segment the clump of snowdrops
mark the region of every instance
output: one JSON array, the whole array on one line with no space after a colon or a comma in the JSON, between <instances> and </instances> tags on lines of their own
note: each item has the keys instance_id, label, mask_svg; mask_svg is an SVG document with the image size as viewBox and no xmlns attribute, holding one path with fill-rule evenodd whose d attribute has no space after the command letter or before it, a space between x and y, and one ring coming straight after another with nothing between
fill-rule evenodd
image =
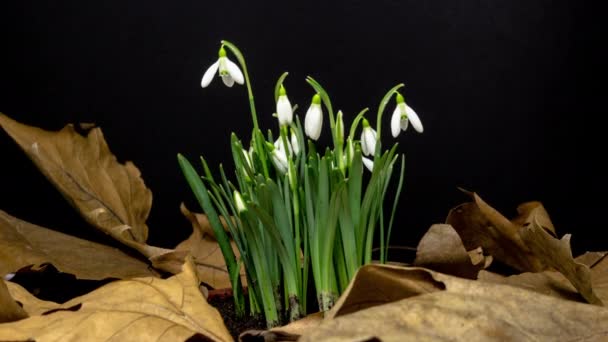
<instances>
[{"instance_id":1,"label":"clump of snowdrops","mask_svg":"<svg viewBox=\"0 0 608 342\"><path fill-rule=\"evenodd\" d=\"M248 287L250 314L264 314L268 327L279 325L284 311L292 322L307 313L308 284L311 276L320 311L328 311L338 297L345 289L359 267L371 261L375 237L379 238L380 262L386 262L391 229L404 176L404 157L397 152L397 143L384 150L380 141L383 113L393 97L396 103L390 122L391 133L395 138L411 124L416 131L423 132L423 126L417 114L405 102L400 90L403 84L392 87L381 100L376 115L376 130L366 118L367 107L354 117L348 131L344 125L344 113L335 111L326 89L310 76L305 79L311 87L311 102L305 114L303 126L289 98L284 83L287 72L278 79L274 93L278 126L264 134L259 126L255 102L244 56L234 44L222 40L218 60L205 71L201 84L205 89L217 74L228 88L238 83L247 87L253 129L247 145L232 132L230 142L234 166L234 180L230 180L221 164L217 180L203 157L201 176L184 156L178 155L179 164L190 186L212 226L230 274L237 313L244 314L246 306L239 273L242 263L245 267ZM332 145L321 150L315 143L325 128L328 119ZM395 169L398 169L395 197L387 201L385 197ZM241 256L237 259L230 245L230 237L234 240ZM390 216L387 221L383 208L392 202ZM228 58L227 51L231 51L239 65ZM233 218L224 220L229 232L224 230L220 217Z\"/></svg>"}]
</instances>

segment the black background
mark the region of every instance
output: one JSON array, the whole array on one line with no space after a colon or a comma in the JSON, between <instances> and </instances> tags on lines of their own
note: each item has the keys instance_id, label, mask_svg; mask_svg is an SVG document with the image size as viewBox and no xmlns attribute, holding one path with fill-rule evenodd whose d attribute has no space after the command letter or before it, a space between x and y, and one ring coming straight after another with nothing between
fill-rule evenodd
<instances>
[{"instance_id":1,"label":"black background","mask_svg":"<svg viewBox=\"0 0 608 342\"><path fill-rule=\"evenodd\" d=\"M151 244L170 247L188 236L190 228L177 209L182 200L197 208L175 160L179 151L193 160L202 153L214 168L222 162L230 164L229 131L248 139L251 125L245 87L225 88L217 78L207 90L200 89L201 74L216 60L220 39L236 42L247 58L262 128L276 128L272 90L277 77L284 71L291 72L286 84L291 101L307 108L312 92L303 79L310 74L328 89L335 107L344 111L348 125L358 110L369 106L374 112L383 94L394 85L404 81L406 102L417 111L426 128L422 136L410 130L398 138L408 166L392 243L414 245L431 224L443 221L449 209L468 199L456 187L472 189L507 216L514 216L517 204L530 200L542 200L553 219L559 234L572 233L575 251L607 249L605 214L606 168L598 164L603 160L605 57L601 52L605 41L600 10L583 1L343 1L339 2L169 1L3 1L0 7L0 111L21 122L49 129L59 129L69 122L94 122L102 128L111 149L121 161L131 160L141 169L145 182L155 195L149 223ZM99 240L38 171L3 131L0 135L0 209L37 224ZM390 142L389 113L385 117L385 145ZM329 142L326 122L321 143Z\"/></svg>"}]
</instances>

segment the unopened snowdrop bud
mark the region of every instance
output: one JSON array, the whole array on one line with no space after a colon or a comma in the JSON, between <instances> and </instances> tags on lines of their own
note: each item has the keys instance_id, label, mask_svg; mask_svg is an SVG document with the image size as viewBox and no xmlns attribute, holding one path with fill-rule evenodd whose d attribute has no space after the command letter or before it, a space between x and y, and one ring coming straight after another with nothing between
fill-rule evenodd
<instances>
[{"instance_id":1,"label":"unopened snowdrop bud","mask_svg":"<svg viewBox=\"0 0 608 342\"><path fill-rule=\"evenodd\" d=\"M344 140L344 127L343 114L341 110L339 110L337 114L336 123L337 135L338 141L343 142Z\"/></svg>"},{"instance_id":2,"label":"unopened snowdrop bud","mask_svg":"<svg viewBox=\"0 0 608 342\"><path fill-rule=\"evenodd\" d=\"M244 149L242 149L243 157L245 161L249 167L250 168L252 168L252 164L251 157L248 152Z\"/></svg>"},{"instance_id":3,"label":"unopened snowdrop bud","mask_svg":"<svg viewBox=\"0 0 608 342\"><path fill-rule=\"evenodd\" d=\"M290 125L293 120L293 113L291 103L287 97L285 88L281 85L279 92L279 96L277 100L276 107L276 111L278 118L280 126L286 125Z\"/></svg>"},{"instance_id":4,"label":"unopened snowdrop bud","mask_svg":"<svg viewBox=\"0 0 608 342\"><path fill-rule=\"evenodd\" d=\"M291 145L293 152L295 155L299 155L300 151L299 143L298 142L298 138L294 130L292 128L291 133Z\"/></svg>"},{"instance_id":5,"label":"unopened snowdrop bud","mask_svg":"<svg viewBox=\"0 0 608 342\"><path fill-rule=\"evenodd\" d=\"M279 149L274 149L272 152L272 157L273 163L275 166L278 172L282 175L286 173L288 171L289 167L289 163L284 151L280 151Z\"/></svg>"},{"instance_id":6,"label":"unopened snowdrop bud","mask_svg":"<svg viewBox=\"0 0 608 342\"><path fill-rule=\"evenodd\" d=\"M219 76L221 77L224 84L229 87L232 87L235 82L239 84L244 84L244 78L243 74L237 65L228 59L226 52L222 45L218 53L219 57L217 61L208 68L204 74L200 85L204 88L208 86L211 82L215 73L219 71Z\"/></svg>"},{"instance_id":7,"label":"unopened snowdrop bud","mask_svg":"<svg viewBox=\"0 0 608 342\"><path fill-rule=\"evenodd\" d=\"M285 144L282 138L280 136L274 143L274 148L282 152L283 152L284 155L286 150L290 157L293 153L293 150L291 145L289 141L287 141L287 146L285 146Z\"/></svg>"},{"instance_id":8,"label":"unopened snowdrop bud","mask_svg":"<svg viewBox=\"0 0 608 342\"><path fill-rule=\"evenodd\" d=\"M376 141L376 133L374 129L370 126L369 122L364 118L362 122L363 128L361 138L361 145L362 151L364 155L372 155L375 153Z\"/></svg>"},{"instance_id":9,"label":"unopened snowdrop bud","mask_svg":"<svg viewBox=\"0 0 608 342\"><path fill-rule=\"evenodd\" d=\"M319 94L314 94L311 104L306 114L305 119L305 132L307 136L316 141L320 136L323 120L321 103L321 99Z\"/></svg>"},{"instance_id":10,"label":"unopened snowdrop bud","mask_svg":"<svg viewBox=\"0 0 608 342\"><path fill-rule=\"evenodd\" d=\"M391 133L395 138L399 135L400 131L404 131L408 128L408 123L411 122L412 126L417 132L422 133L423 131L423 126L418 116L414 110L410 106L406 105L403 97L400 93L397 93L396 98L397 105L392 115L391 120Z\"/></svg>"},{"instance_id":11,"label":"unopened snowdrop bud","mask_svg":"<svg viewBox=\"0 0 608 342\"><path fill-rule=\"evenodd\" d=\"M362 161L365 167L371 172L373 172L373 169L374 163L371 159L364 157L362 157Z\"/></svg>"},{"instance_id":12,"label":"unopened snowdrop bud","mask_svg":"<svg viewBox=\"0 0 608 342\"><path fill-rule=\"evenodd\" d=\"M247 211L247 209L242 197L240 193L236 190L234 190L233 195L235 206L239 214L243 212Z\"/></svg>"},{"instance_id":13,"label":"unopened snowdrop bud","mask_svg":"<svg viewBox=\"0 0 608 342\"><path fill-rule=\"evenodd\" d=\"M351 139L347 137L347 141L343 157L347 166L350 166L352 162L354 155L354 147Z\"/></svg>"}]
</instances>

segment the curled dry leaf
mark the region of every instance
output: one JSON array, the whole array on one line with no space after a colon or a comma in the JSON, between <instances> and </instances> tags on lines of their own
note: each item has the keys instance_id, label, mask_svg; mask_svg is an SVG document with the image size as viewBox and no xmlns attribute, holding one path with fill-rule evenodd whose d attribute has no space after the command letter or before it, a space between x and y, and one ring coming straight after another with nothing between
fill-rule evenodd
<instances>
[{"instance_id":1,"label":"curled dry leaf","mask_svg":"<svg viewBox=\"0 0 608 342\"><path fill-rule=\"evenodd\" d=\"M467 252L457 232L449 224L435 224L430 227L418 244L414 265L424 267L445 273L471 279L476 279L478 271L486 267L486 260L480 248L473 250L472 253Z\"/></svg>"},{"instance_id":2,"label":"curled dry leaf","mask_svg":"<svg viewBox=\"0 0 608 342\"><path fill-rule=\"evenodd\" d=\"M126 254L118 249L64 234L20 220L0 210L0 264L0 275L15 272L24 267L32 265L37 266L48 263L52 264L61 272L73 274L79 279L100 280L108 278L119 278L123 279L136 277L157 276L156 272L151 269L147 263Z\"/></svg>"},{"instance_id":3,"label":"curled dry leaf","mask_svg":"<svg viewBox=\"0 0 608 342\"><path fill-rule=\"evenodd\" d=\"M182 272L166 280L151 277L112 282L86 295L71 300L50 311L15 322L0 325L0 340L28 340L79 341L83 340L114 341L136 340L141 341L184 341L192 337L214 341L231 341L232 339L224 324L218 311L207 303L198 288L199 282L191 259L188 257Z\"/></svg>"},{"instance_id":4,"label":"curled dry leaf","mask_svg":"<svg viewBox=\"0 0 608 342\"><path fill-rule=\"evenodd\" d=\"M85 138L77 133L73 125L67 125L60 131L52 132L21 124L0 113L0 125L17 143L41 171L46 176L68 201L92 225L126 245L140 252L147 257L163 254L169 251L147 245L148 228L145 222L150 212L152 201L152 193L145 185L136 166L131 161L121 165L110 151L100 128L92 128Z\"/></svg>"},{"instance_id":5,"label":"curled dry leaf","mask_svg":"<svg viewBox=\"0 0 608 342\"><path fill-rule=\"evenodd\" d=\"M18 301L24 311L31 316L41 315L46 312L59 308L60 304L50 301L41 300L31 294L24 288L18 284L14 283L10 281L5 281L4 283L7 287L10 294L14 299Z\"/></svg>"},{"instance_id":6,"label":"curled dry leaf","mask_svg":"<svg viewBox=\"0 0 608 342\"><path fill-rule=\"evenodd\" d=\"M0 323L11 322L20 320L28 317L28 315L24 309L13 299L6 284L4 280L0 280Z\"/></svg>"},{"instance_id":7,"label":"curled dry leaf","mask_svg":"<svg viewBox=\"0 0 608 342\"><path fill-rule=\"evenodd\" d=\"M565 340L599 341L608 338L608 309L601 307L561 300L519 288L464 279L443 274L420 268L412 268L382 265L366 265L361 268L342 297L320 325L308 330L301 336L300 341L315 341L322 340L341 341L366 340L399 341L409 340L422 341L451 340L475 341L534 340L542 341Z\"/></svg>"},{"instance_id":8,"label":"curled dry leaf","mask_svg":"<svg viewBox=\"0 0 608 342\"><path fill-rule=\"evenodd\" d=\"M510 221L480 198L476 193L469 193L475 201L462 204L456 207L449 212L446 222L454 227L460 236L466 249L471 250L481 246L486 253L491 255L496 259L522 272L529 271L536 272L544 270L547 266L536 256L524 242L519 234L521 227L535 217L543 222L545 227L554 234L553 226L541 203L537 202L524 203L518 207L518 216Z\"/></svg>"},{"instance_id":9,"label":"curled dry leaf","mask_svg":"<svg viewBox=\"0 0 608 342\"><path fill-rule=\"evenodd\" d=\"M557 270L567 278L583 297L591 304L603 305L602 301L595 293L592 286L591 271L588 266L577 262L573 258L570 246L570 234L566 234L561 240L553 237L543 229L539 220L533 219L530 224L523 228L521 232L521 236L523 240L543 263Z\"/></svg>"},{"instance_id":10,"label":"curled dry leaf","mask_svg":"<svg viewBox=\"0 0 608 342\"><path fill-rule=\"evenodd\" d=\"M206 286L210 286L213 289L220 289L231 288L231 283L229 274L219 245L212 234L212 230L207 219L206 215L191 213L182 202L180 209L183 215L191 222L193 231L189 238L178 245L173 252L167 253L150 259L155 267L172 273L176 273L184 262L184 257L189 254L193 256L199 278ZM242 283L246 285L246 276L243 266L240 273ZM239 257L238 249L234 241L231 241L231 245L236 257Z\"/></svg>"}]
</instances>

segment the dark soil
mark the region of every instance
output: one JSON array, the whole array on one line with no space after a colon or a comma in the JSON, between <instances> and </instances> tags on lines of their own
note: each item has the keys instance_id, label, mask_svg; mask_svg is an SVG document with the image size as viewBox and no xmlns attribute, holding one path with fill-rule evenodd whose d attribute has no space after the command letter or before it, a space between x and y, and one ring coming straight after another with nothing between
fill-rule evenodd
<instances>
[{"instance_id":1,"label":"dark soil","mask_svg":"<svg viewBox=\"0 0 608 342\"><path fill-rule=\"evenodd\" d=\"M246 310L245 316L241 317L236 316L234 300L230 293L223 295L210 295L207 300L209 304L218 309L223 319L225 324L235 341L238 340L238 336L243 332L247 330L266 330L266 322L263 315L253 317L248 314L248 310ZM246 296L245 303L249 302Z\"/></svg>"}]
</instances>

